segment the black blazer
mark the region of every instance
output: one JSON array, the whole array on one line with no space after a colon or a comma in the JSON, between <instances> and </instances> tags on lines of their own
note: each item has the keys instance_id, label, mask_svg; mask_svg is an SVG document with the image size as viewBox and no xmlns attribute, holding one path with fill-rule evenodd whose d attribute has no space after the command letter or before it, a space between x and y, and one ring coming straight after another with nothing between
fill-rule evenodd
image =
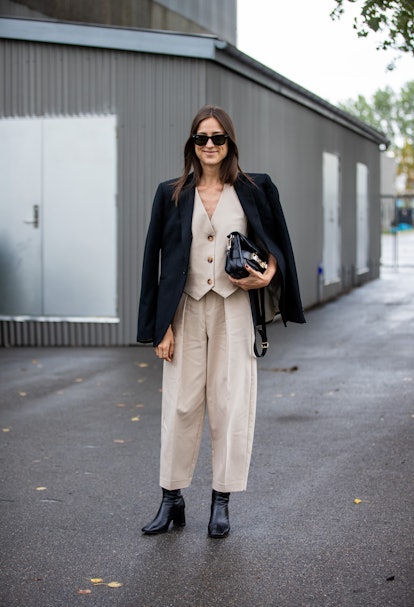
<instances>
[{"instance_id":1,"label":"black blazer","mask_svg":"<svg viewBox=\"0 0 414 607\"><path fill-rule=\"evenodd\" d=\"M137 342L151 342L155 347L160 343L172 321L186 283L192 237L191 232L195 187L190 185L183 189L178 206L172 199L174 179L159 184L154 200L144 253L140 301L139 306ZM249 236L260 244L277 259L277 279L280 284L278 306L284 325L289 321L301 323L305 322L300 296L294 257L288 231L279 199L278 190L267 174L250 174L251 182L242 175L238 177L234 186L247 219L249 227ZM255 312L251 296L253 320L255 323ZM191 184L192 175L187 183Z\"/></svg>"}]
</instances>

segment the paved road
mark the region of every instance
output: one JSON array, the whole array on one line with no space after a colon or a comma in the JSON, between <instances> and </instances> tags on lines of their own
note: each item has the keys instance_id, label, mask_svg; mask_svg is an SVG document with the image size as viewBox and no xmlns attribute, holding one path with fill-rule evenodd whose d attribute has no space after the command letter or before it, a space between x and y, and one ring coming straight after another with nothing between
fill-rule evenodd
<instances>
[{"instance_id":1,"label":"paved road","mask_svg":"<svg viewBox=\"0 0 414 607\"><path fill-rule=\"evenodd\" d=\"M270 328L271 351L259 364L259 403L253 459L247 493L231 495L231 534L225 541L207 538L211 477L209 443L205 435L193 486L186 491L187 528L156 537L141 536L140 528L154 515L161 495L157 485L158 465L161 368L150 348L2 349L0 355L2 379L0 419L1 474L1 556L0 607L412 607L414 603L413 573L414 277L414 236L399 235L399 269L392 268L392 237L385 239L382 278L308 313L306 326L273 324ZM122 587L92 586L91 578L122 583Z\"/></svg>"}]
</instances>

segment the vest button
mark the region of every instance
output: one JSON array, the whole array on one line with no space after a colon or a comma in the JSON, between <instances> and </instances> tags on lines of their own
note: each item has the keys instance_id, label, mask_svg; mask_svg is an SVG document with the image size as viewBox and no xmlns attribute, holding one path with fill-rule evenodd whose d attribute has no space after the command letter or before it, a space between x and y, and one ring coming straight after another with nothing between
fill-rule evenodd
<instances>
[{"instance_id":1,"label":"vest button","mask_svg":"<svg viewBox=\"0 0 414 607\"><path fill-rule=\"evenodd\" d=\"M214 262L213 261L213 257L209 256L211 257L208 257L207 261L210 263Z\"/></svg>"},{"instance_id":2,"label":"vest button","mask_svg":"<svg viewBox=\"0 0 414 607\"><path fill-rule=\"evenodd\" d=\"M210 277L207 281L207 282L210 286L213 282L213 281Z\"/></svg>"},{"instance_id":3,"label":"vest button","mask_svg":"<svg viewBox=\"0 0 414 607\"><path fill-rule=\"evenodd\" d=\"M209 235L208 238L209 241L213 241L214 237L213 235Z\"/></svg>"}]
</instances>

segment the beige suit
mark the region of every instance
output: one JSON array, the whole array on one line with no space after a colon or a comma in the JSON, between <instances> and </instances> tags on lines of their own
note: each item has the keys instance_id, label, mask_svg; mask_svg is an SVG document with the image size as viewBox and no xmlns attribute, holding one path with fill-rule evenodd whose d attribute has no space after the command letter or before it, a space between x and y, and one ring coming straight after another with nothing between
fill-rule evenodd
<instances>
[{"instance_id":1,"label":"beige suit","mask_svg":"<svg viewBox=\"0 0 414 607\"><path fill-rule=\"evenodd\" d=\"M160 484L163 488L171 490L190 486L198 454L207 408L212 443L213 463L213 489L224 492L239 491L246 489L253 439L256 403L257 381L256 360L253 353L254 334L248 293L234 286L229 280L224 270L224 266L228 233L236 230L246 234L247 222L241 206L233 187L226 184L213 216L210 220L196 189L192 222L193 237L187 283L173 322L175 349L172 363L164 362L162 408Z\"/></svg>"}]
</instances>

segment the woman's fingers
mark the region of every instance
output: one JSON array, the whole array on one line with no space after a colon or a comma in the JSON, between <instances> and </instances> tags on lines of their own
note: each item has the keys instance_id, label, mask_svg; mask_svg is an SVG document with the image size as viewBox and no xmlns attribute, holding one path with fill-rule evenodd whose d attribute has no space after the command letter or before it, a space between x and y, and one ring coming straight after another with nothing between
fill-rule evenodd
<instances>
[{"instance_id":1,"label":"woman's fingers","mask_svg":"<svg viewBox=\"0 0 414 607\"><path fill-rule=\"evenodd\" d=\"M247 290L259 288L266 286L269 282L261 273L254 270L248 266L246 266L246 270L248 271L249 275L244 278L236 279L229 277L232 283L242 289L247 291Z\"/></svg>"},{"instance_id":2,"label":"woman's fingers","mask_svg":"<svg viewBox=\"0 0 414 607\"><path fill-rule=\"evenodd\" d=\"M229 278L233 284L246 291L253 289L256 289L267 286L271 281L277 269L276 259L271 255L269 256L268 267L264 273L260 273L247 264L245 266L248 273L247 277L239 279L236 279L229 276Z\"/></svg>"},{"instance_id":3,"label":"woman's fingers","mask_svg":"<svg viewBox=\"0 0 414 607\"><path fill-rule=\"evenodd\" d=\"M174 335L171 326L170 326L167 331L163 339L158 346L154 348L156 356L167 361L167 362L171 362L173 357L174 349Z\"/></svg>"}]
</instances>

